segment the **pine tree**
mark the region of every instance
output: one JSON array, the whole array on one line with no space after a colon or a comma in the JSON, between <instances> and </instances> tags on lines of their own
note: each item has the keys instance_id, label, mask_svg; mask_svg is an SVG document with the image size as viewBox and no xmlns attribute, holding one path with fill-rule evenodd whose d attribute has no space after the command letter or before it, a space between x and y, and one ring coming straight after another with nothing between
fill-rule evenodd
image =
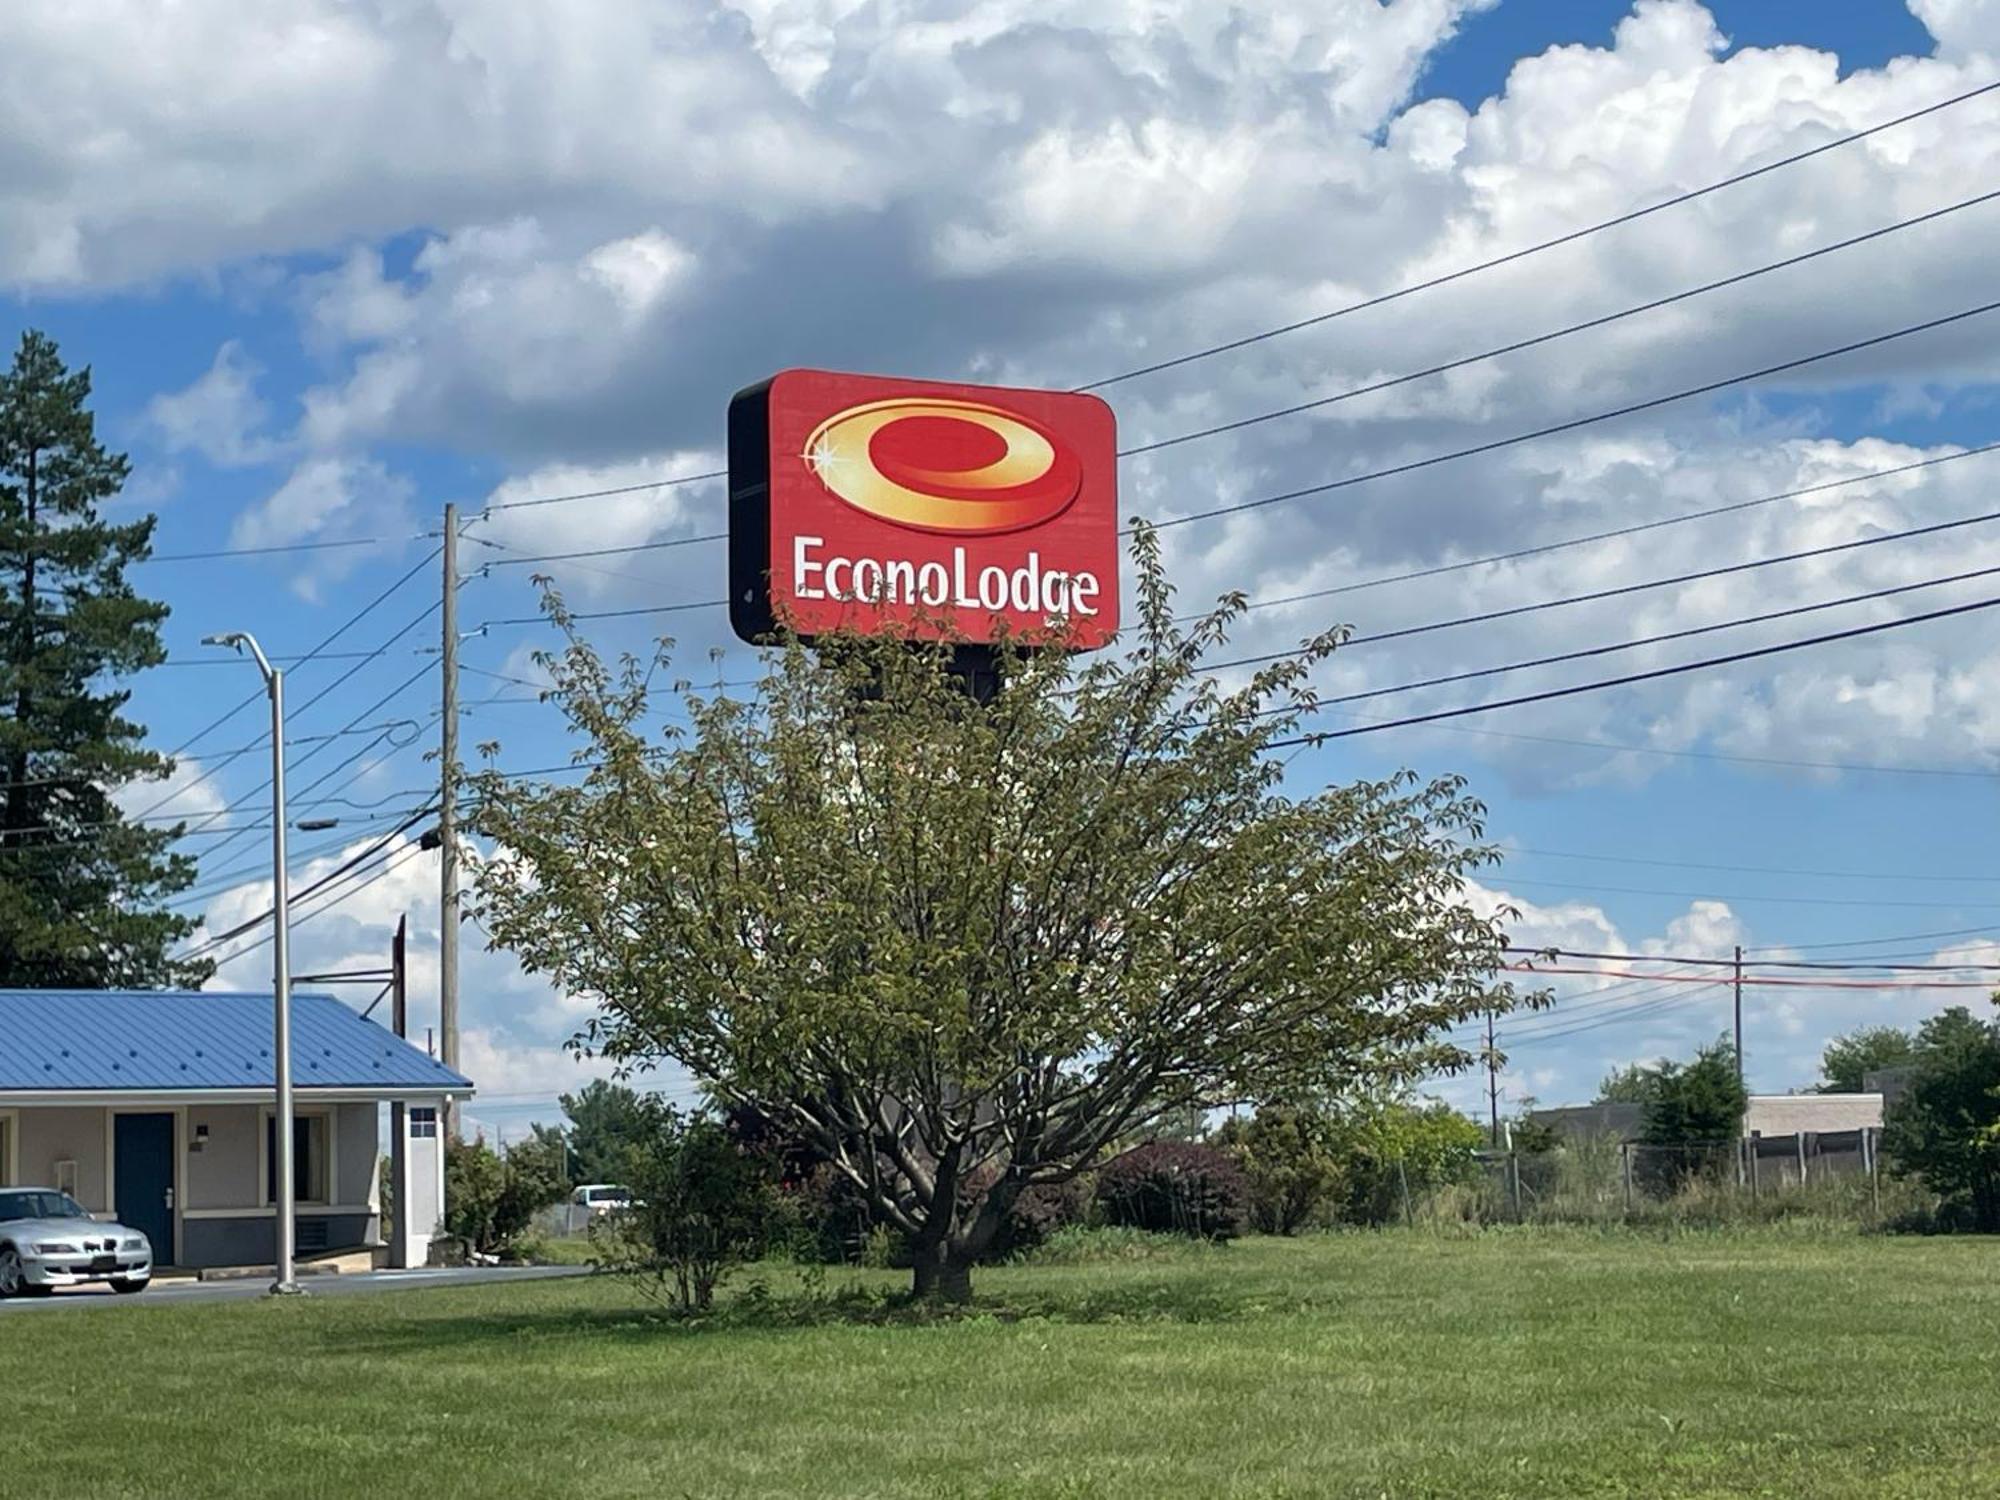
<instances>
[{"instance_id":1,"label":"pine tree","mask_svg":"<svg viewBox=\"0 0 2000 1500\"><path fill-rule=\"evenodd\" d=\"M165 659L159 631L168 607L134 593L124 569L149 554L154 517L114 525L100 517L99 506L118 495L129 471L128 460L99 443L89 409L90 372L67 370L52 339L32 330L23 336L11 369L0 375L0 776L0 985L78 988L201 983L213 965L175 960L169 952L194 924L163 904L195 879L194 861L172 851L176 829L135 822L112 799L119 788L168 777L173 763L144 745L144 729L124 715L131 693L118 682Z\"/></svg>"}]
</instances>

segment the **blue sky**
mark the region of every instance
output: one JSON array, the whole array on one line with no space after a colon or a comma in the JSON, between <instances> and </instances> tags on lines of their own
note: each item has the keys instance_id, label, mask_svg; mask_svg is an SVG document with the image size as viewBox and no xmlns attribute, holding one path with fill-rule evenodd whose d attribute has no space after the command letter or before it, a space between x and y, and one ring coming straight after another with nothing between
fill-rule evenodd
<instances>
[{"instance_id":1,"label":"blue sky","mask_svg":"<svg viewBox=\"0 0 2000 1500\"><path fill-rule=\"evenodd\" d=\"M134 42L148 68L92 45L93 6L27 5L0 22L1 91L18 169L0 189L0 281L9 325L43 327L95 372L101 429L134 457L133 501L159 512L158 552L336 543L318 550L148 566L142 583L172 604L172 664L137 685L137 708L162 746L180 745L255 686L250 668L199 648L203 633L253 627L273 652L304 651L429 553L442 512L713 468L729 393L790 363L1064 385L1324 310L1712 180L1999 77L2000 11L1988 0L1765 1L1278 3L1247 17L1203 0L1163 6L1145 29L1109 0L884 9L808 0L616 5L559 27L554 6L434 2L396 9L286 0L243 29L217 0ZM1294 761L1294 784L1410 767L1469 776L1510 859L1485 884L1523 910L1523 940L1714 953L2000 927L1989 716L2000 631L1975 616L1704 676L1346 741ZM1786 379L1233 523L1176 531L1169 554L1188 593L1289 594L1881 468L1994 437L1991 332L1974 324ZM2000 108L1984 100L1499 273L1110 391L1127 442L1173 434L1563 325L2000 187ZM1416 390L1129 464L1127 510L1160 517L1386 465L1777 361L1987 301L1991 206ZM1254 651L1343 618L1367 632L1972 513L1991 492L1974 458L1905 486L1879 485L1549 558L1254 615L1240 637ZM1940 544L1557 613L1341 658L1338 686L1375 687L1983 566L1997 543L1976 528ZM400 810L434 777L434 619L296 718L295 735L366 731L296 747L295 789L369 746L320 789ZM489 1122L520 1125L585 1075L559 1048L582 1013L488 954L471 963L466 1017ZM713 529L721 498L712 484L499 513L471 529L466 570L535 552L627 545ZM1380 717L1560 685L1979 597L1973 585L1360 705ZM1768 1090L1805 1085L1824 1037L1870 1017L1906 1020L1963 995L1768 991L1752 996L1751 1081ZM1583 1098L1605 1067L1720 1030L1724 999L1517 1047L1508 1097ZM689 546L556 570L579 609L697 602L719 591L720 549ZM306 963L371 957L405 906L435 952L433 866L419 858L299 934ZM211 769L260 730L255 708L188 745L191 813L256 799L261 751ZM563 759L561 726L533 701L476 702L465 730L517 767ZM466 700L524 697L543 630L496 624L466 645ZM601 645L638 648L666 621L695 663L726 640L714 611L598 624ZM466 625L534 613L527 567L498 567L464 585ZM366 616L334 649L373 648L436 599L434 565ZM258 907L253 833L209 865L215 923ZM352 663L329 660L296 674L300 704ZM381 827L352 807L327 861ZM225 974L256 981L261 952Z\"/></svg>"}]
</instances>

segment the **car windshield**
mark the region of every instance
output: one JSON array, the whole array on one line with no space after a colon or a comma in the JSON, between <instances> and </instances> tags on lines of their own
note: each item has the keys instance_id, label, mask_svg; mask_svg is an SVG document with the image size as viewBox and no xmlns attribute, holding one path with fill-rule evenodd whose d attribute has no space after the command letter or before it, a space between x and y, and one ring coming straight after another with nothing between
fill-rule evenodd
<instances>
[{"instance_id":1,"label":"car windshield","mask_svg":"<svg viewBox=\"0 0 2000 1500\"><path fill-rule=\"evenodd\" d=\"M75 1200L63 1193L44 1190L0 1190L0 1221L69 1218L86 1219L90 1216Z\"/></svg>"}]
</instances>

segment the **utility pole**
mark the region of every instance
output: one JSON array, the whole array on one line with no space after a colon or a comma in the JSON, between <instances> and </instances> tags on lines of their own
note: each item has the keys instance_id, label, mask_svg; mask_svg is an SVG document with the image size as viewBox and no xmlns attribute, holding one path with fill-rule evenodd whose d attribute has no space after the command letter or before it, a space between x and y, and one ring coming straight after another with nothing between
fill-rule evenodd
<instances>
[{"instance_id":1,"label":"utility pole","mask_svg":"<svg viewBox=\"0 0 2000 1500\"><path fill-rule=\"evenodd\" d=\"M1498 1149L1501 1137L1497 1100L1497 1049L1495 1030L1494 1012L1489 1008L1486 1018L1486 1063L1489 1080L1490 1141L1493 1148Z\"/></svg>"},{"instance_id":2,"label":"utility pole","mask_svg":"<svg viewBox=\"0 0 2000 1500\"><path fill-rule=\"evenodd\" d=\"M409 1227L413 1220L409 1189L407 1104L398 1100L391 1105L391 1181L394 1198L395 1225L389 1244L390 1266L396 1269L408 1269L410 1239ZM407 920L407 914L399 921L392 944L391 981L391 1022L393 1034L406 1040L408 1028L406 966Z\"/></svg>"},{"instance_id":3,"label":"utility pole","mask_svg":"<svg viewBox=\"0 0 2000 1500\"><path fill-rule=\"evenodd\" d=\"M1740 1088L1746 1088L1743 1031L1743 948L1738 944L1734 950L1733 974L1734 978L1734 1049L1738 1083Z\"/></svg>"},{"instance_id":4,"label":"utility pole","mask_svg":"<svg viewBox=\"0 0 2000 1500\"><path fill-rule=\"evenodd\" d=\"M439 816L440 854L440 1027L443 1064L455 1070L459 1063L459 935L460 919L456 803L458 792L458 684L457 561L458 515L456 504L445 505L442 544L441 769ZM461 1128L456 1100L446 1100L446 1137L457 1140Z\"/></svg>"}]
</instances>

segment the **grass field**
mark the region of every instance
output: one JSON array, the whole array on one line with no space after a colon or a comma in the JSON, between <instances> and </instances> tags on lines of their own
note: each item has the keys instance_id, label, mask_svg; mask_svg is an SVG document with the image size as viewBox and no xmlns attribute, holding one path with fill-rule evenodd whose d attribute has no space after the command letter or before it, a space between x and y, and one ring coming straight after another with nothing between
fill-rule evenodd
<instances>
[{"instance_id":1,"label":"grass field","mask_svg":"<svg viewBox=\"0 0 2000 1500\"><path fill-rule=\"evenodd\" d=\"M1538 1230L1446 1238L1400 1233L1270 1241L1129 1264L1007 1268L983 1273L973 1315L923 1323L864 1293L899 1284L886 1274L835 1273L824 1289L804 1288L788 1270L704 1328L660 1322L630 1287L607 1279L300 1302L0 1314L0 1492L25 1496L760 1496L2000 1496L2000 1242L1746 1233L1667 1237Z\"/></svg>"}]
</instances>

